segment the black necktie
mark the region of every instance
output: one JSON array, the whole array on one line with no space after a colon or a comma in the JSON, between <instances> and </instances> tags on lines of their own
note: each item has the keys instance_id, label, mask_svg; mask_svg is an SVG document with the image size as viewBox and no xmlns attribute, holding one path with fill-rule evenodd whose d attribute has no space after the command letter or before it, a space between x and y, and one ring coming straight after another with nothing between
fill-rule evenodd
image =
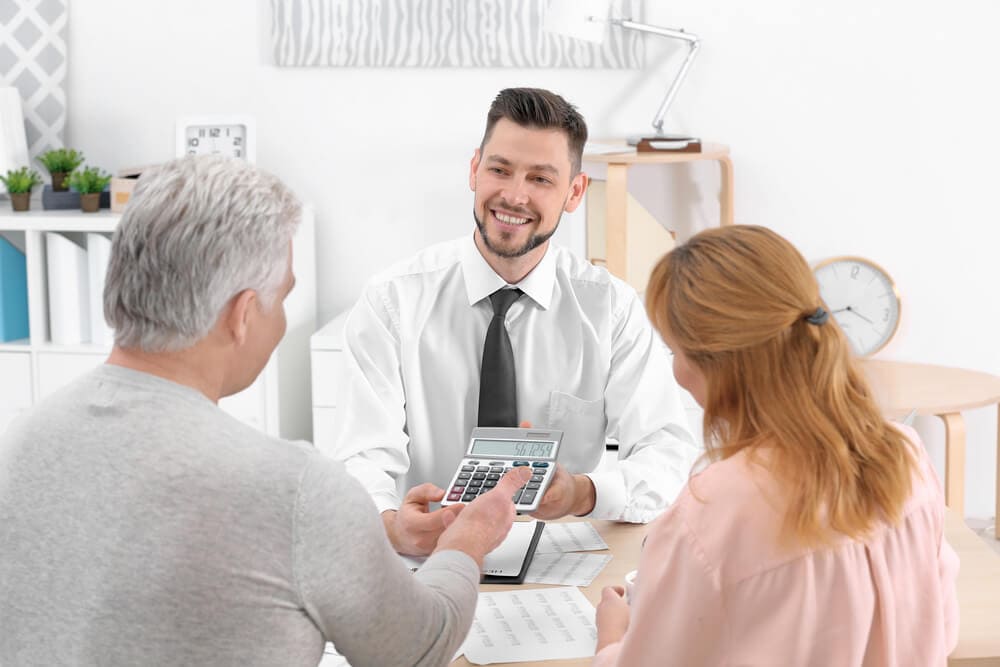
<instances>
[{"instance_id":1,"label":"black necktie","mask_svg":"<svg viewBox=\"0 0 1000 667\"><path fill-rule=\"evenodd\" d=\"M486 335L482 358L479 401L478 425L496 427L517 427L515 368L512 349L504 318L509 308L522 294L521 289L500 289L489 296L494 313Z\"/></svg>"}]
</instances>

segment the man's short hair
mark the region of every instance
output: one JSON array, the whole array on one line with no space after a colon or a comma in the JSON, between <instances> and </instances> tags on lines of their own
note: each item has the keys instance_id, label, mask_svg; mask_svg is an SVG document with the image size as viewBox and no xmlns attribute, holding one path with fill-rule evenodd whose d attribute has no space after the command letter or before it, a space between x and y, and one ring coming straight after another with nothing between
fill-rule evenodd
<instances>
[{"instance_id":1,"label":"man's short hair","mask_svg":"<svg viewBox=\"0 0 1000 667\"><path fill-rule=\"evenodd\" d=\"M486 127L480 148L483 148L490 137L494 127L501 118L505 118L523 127L542 129L559 129L567 134L573 176L580 171L584 146L587 140L588 133L586 124L582 116L573 105L557 94L547 90L532 88L509 88L501 91L494 100L488 112Z\"/></svg>"},{"instance_id":2,"label":"man's short hair","mask_svg":"<svg viewBox=\"0 0 1000 667\"><path fill-rule=\"evenodd\" d=\"M294 195L279 179L240 160L211 156L190 156L165 163L142 174L113 237L104 293L104 316L115 331L115 344L123 348L137 348L147 352L177 351L188 348L207 335L230 299L245 289L256 290L265 308L273 307L286 273L290 243L301 217L301 205Z\"/></svg>"}]
</instances>

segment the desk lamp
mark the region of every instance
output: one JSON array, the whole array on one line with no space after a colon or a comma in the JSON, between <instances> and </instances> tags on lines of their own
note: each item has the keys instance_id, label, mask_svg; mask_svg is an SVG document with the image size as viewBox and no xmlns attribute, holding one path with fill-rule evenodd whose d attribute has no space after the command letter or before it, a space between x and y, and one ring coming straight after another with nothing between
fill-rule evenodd
<instances>
[{"instance_id":1,"label":"desk lamp","mask_svg":"<svg viewBox=\"0 0 1000 667\"><path fill-rule=\"evenodd\" d=\"M636 22L626 18L608 18L611 0L550 0L545 17L544 31L601 44L606 38L605 26L610 25L639 32L652 34L683 41L688 45L687 55L669 86L652 121L653 136L628 136L628 143L641 151L667 150L689 152L700 152L700 140L687 136L665 134L663 130L664 118L700 47L700 38L681 29L673 29Z\"/></svg>"}]
</instances>

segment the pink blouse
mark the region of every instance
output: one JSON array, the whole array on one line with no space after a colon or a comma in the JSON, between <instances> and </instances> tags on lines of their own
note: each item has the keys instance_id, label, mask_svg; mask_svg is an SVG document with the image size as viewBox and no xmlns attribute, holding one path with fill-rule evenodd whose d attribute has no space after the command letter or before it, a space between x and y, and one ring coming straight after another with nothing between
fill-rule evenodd
<instances>
[{"instance_id":1,"label":"pink blouse","mask_svg":"<svg viewBox=\"0 0 1000 667\"><path fill-rule=\"evenodd\" d=\"M893 666L944 665L957 640L958 612L955 584L959 564L957 555L943 539L944 505L942 489L915 432L904 429L919 453L920 471L899 525L881 526L865 544L843 537L826 547L792 550L777 546L782 514L773 504L777 487L773 476L742 453L713 464L692 479L675 504L652 524L640 561L628 630L621 642L607 646L595 656L594 665L660 666L733 665L866 665Z\"/></svg>"}]
</instances>

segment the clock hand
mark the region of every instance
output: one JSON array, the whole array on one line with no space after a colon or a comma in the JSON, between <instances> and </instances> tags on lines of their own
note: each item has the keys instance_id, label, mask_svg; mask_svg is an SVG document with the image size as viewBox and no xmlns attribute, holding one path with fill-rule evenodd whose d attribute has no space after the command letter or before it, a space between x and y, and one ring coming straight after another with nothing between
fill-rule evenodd
<instances>
[{"instance_id":1,"label":"clock hand","mask_svg":"<svg viewBox=\"0 0 1000 667\"><path fill-rule=\"evenodd\" d=\"M850 306L839 309L834 310L831 314L835 314L846 311L851 313L862 319L870 324L874 324L874 322L854 309Z\"/></svg>"}]
</instances>

